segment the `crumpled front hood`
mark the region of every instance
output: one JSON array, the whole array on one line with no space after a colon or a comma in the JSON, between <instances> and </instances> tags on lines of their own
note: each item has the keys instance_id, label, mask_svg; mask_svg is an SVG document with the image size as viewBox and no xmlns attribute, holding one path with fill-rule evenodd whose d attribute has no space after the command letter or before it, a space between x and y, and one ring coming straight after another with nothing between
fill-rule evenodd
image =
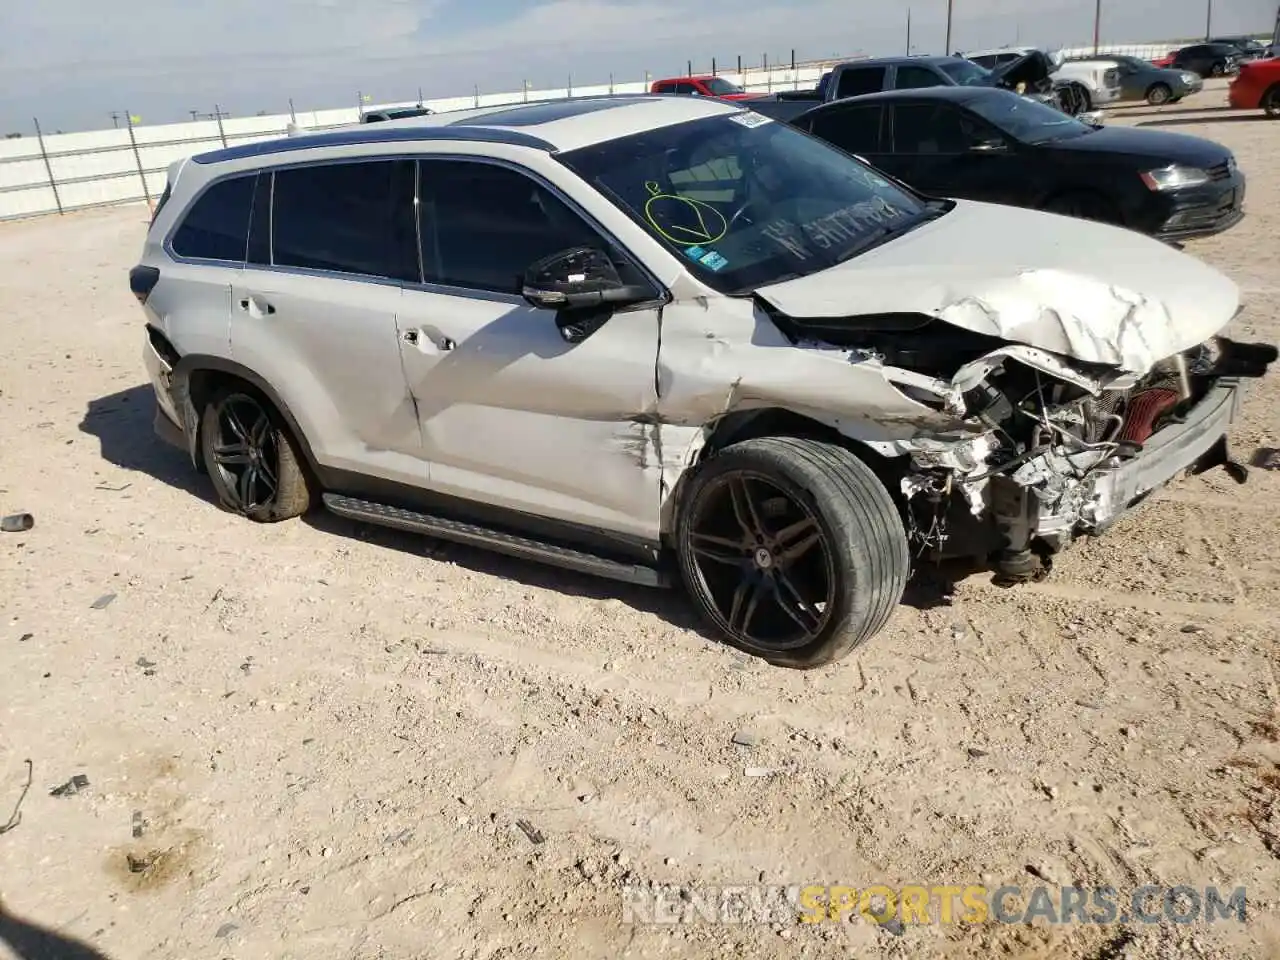
<instances>
[{"instance_id":1,"label":"crumpled front hood","mask_svg":"<svg viewBox=\"0 0 1280 960\"><path fill-rule=\"evenodd\" d=\"M981 334L1046 350L1084 362L1111 365L1133 373L1144 373L1159 361L1201 343L1221 331L1239 310L1239 291L1234 282L1204 262L1136 232L1091 222L1000 205L958 201L953 211L879 247L818 273L758 289L757 294L777 309L795 318L828 318L893 313L921 313Z\"/></svg>"}]
</instances>

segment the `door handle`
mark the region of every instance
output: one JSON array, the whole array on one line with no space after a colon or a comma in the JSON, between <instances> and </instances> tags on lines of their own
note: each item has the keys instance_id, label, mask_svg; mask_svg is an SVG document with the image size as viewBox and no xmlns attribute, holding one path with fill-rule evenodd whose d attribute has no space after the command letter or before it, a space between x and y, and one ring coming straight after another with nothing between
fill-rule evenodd
<instances>
[{"instance_id":1,"label":"door handle","mask_svg":"<svg viewBox=\"0 0 1280 960\"><path fill-rule=\"evenodd\" d=\"M247 312L255 318L276 313L275 307L269 303L262 301L256 297L248 297L240 300L239 305L241 310Z\"/></svg>"},{"instance_id":2,"label":"door handle","mask_svg":"<svg viewBox=\"0 0 1280 960\"><path fill-rule=\"evenodd\" d=\"M411 329L403 332L402 340L409 345L420 346L424 341L442 352L452 351L456 346L456 342L447 336L439 335L433 338L423 336L423 332L418 329Z\"/></svg>"}]
</instances>

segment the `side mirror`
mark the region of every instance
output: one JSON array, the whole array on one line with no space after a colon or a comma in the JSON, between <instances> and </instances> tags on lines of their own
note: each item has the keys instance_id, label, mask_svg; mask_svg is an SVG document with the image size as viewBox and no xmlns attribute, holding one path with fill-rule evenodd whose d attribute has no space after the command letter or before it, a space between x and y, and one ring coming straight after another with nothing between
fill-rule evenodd
<instances>
[{"instance_id":1,"label":"side mirror","mask_svg":"<svg viewBox=\"0 0 1280 960\"><path fill-rule=\"evenodd\" d=\"M590 247L575 247L545 257L528 267L522 280L522 293L525 300L535 308L556 311L556 323L566 341L572 343L580 342L604 324L615 309L653 299L653 291L646 286L629 286L623 284L616 268L606 252Z\"/></svg>"},{"instance_id":2,"label":"side mirror","mask_svg":"<svg viewBox=\"0 0 1280 960\"><path fill-rule=\"evenodd\" d=\"M997 139L988 139L975 142L969 148L971 153L998 154L1008 152L1008 146L1003 140Z\"/></svg>"}]
</instances>

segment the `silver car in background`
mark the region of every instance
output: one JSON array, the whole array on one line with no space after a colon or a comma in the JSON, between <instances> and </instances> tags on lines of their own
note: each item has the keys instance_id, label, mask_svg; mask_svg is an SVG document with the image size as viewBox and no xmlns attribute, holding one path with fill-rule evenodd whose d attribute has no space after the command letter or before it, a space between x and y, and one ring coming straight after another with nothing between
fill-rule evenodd
<instances>
[{"instance_id":1,"label":"silver car in background","mask_svg":"<svg viewBox=\"0 0 1280 960\"><path fill-rule=\"evenodd\" d=\"M1093 56L1068 58L1063 64L1063 70L1075 65L1096 64L1116 69L1120 90L1120 103L1144 102L1154 106L1175 103L1186 97L1199 92L1203 89L1204 81L1199 75L1191 71L1158 67L1152 63L1133 56L1104 54Z\"/></svg>"}]
</instances>

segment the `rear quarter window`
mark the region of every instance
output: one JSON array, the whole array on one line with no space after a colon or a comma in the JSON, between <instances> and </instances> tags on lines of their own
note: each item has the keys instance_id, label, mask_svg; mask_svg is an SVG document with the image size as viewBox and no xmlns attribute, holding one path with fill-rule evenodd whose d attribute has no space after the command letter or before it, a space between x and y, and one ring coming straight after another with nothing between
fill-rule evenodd
<instances>
[{"instance_id":1,"label":"rear quarter window","mask_svg":"<svg viewBox=\"0 0 1280 960\"><path fill-rule=\"evenodd\" d=\"M172 238L171 245L173 252L181 257L241 263L245 260L250 217L255 183L257 174L253 173L234 177L217 182L203 193L188 210Z\"/></svg>"}]
</instances>

